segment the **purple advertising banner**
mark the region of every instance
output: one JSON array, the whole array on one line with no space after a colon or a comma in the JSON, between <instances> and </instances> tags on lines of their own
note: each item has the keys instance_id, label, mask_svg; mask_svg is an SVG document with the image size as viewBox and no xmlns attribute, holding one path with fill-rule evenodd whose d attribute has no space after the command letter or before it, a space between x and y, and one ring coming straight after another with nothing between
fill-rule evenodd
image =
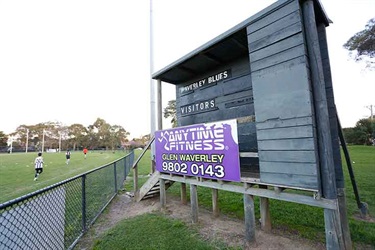
<instances>
[{"instance_id":1,"label":"purple advertising banner","mask_svg":"<svg viewBox=\"0 0 375 250\"><path fill-rule=\"evenodd\" d=\"M240 171L237 126L236 120L228 120L217 122L200 124L159 131L155 132L156 169L161 172L201 177L220 180L240 182Z\"/></svg>"}]
</instances>

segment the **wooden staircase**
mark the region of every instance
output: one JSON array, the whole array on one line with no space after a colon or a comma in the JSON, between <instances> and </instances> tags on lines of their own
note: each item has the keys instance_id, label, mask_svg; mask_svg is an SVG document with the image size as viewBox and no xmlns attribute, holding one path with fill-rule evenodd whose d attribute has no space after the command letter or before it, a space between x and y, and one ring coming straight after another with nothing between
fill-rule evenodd
<instances>
[{"instance_id":1,"label":"wooden staircase","mask_svg":"<svg viewBox=\"0 0 375 250\"><path fill-rule=\"evenodd\" d=\"M155 171L139 190L135 196L136 201L138 202L142 200L160 195L160 183L159 181L160 173L159 171ZM167 189L175 182L166 180L165 183L165 188Z\"/></svg>"}]
</instances>

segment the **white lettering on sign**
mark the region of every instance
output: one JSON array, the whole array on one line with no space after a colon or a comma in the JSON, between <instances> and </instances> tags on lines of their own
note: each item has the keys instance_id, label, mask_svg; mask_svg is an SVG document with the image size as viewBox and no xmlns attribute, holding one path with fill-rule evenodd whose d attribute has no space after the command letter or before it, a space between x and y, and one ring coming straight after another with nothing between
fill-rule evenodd
<instances>
[{"instance_id":1,"label":"white lettering on sign","mask_svg":"<svg viewBox=\"0 0 375 250\"><path fill-rule=\"evenodd\" d=\"M203 112L216 109L215 103L215 99L210 99L212 100L207 100L198 102L180 107L181 112L181 116L185 116L189 114Z\"/></svg>"},{"instance_id":2,"label":"white lettering on sign","mask_svg":"<svg viewBox=\"0 0 375 250\"><path fill-rule=\"evenodd\" d=\"M200 127L201 128L197 128L181 129L170 132L162 133L162 137L164 137L168 143L164 144L164 149L168 151L195 150L202 150L206 151L215 150L222 150L225 148L224 141L224 128L222 127L209 128L209 127L204 128Z\"/></svg>"},{"instance_id":3,"label":"white lettering on sign","mask_svg":"<svg viewBox=\"0 0 375 250\"><path fill-rule=\"evenodd\" d=\"M222 72L220 72L214 75L209 76L205 78L195 82L182 87L180 87L180 93L182 94L186 92L192 91L194 90L210 84L213 84L223 80L231 77L231 73L230 69L229 69Z\"/></svg>"}]
</instances>

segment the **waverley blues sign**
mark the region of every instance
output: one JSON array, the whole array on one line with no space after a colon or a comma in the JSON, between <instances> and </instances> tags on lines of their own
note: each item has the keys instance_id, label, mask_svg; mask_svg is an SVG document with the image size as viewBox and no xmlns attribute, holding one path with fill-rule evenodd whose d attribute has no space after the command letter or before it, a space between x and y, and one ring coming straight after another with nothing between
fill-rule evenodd
<instances>
[{"instance_id":1,"label":"waverley blues sign","mask_svg":"<svg viewBox=\"0 0 375 250\"><path fill-rule=\"evenodd\" d=\"M155 131L156 165L156 169L161 172L184 175L239 182L240 180L240 170L237 125L236 119L217 122L194 125L159 131Z\"/></svg>"},{"instance_id":2,"label":"waverley blues sign","mask_svg":"<svg viewBox=\"0 0 375 250\"><path fill-rule=\"evenodd\" d=\"M222 71L204 78L200 80L196 81L185 86L179 88L180 93L183 94L193 91L199 88L208 86L216 83L226 79L231 78L231 70L229 69Z\"/></svg>"}]
</instances>

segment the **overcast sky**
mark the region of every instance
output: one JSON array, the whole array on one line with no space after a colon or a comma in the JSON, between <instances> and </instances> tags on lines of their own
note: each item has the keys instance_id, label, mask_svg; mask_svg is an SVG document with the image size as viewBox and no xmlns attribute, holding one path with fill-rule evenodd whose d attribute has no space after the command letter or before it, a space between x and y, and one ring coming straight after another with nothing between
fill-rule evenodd
<instances>
[{"instance_id":1,"label":"overcast sky","mask_svg":"<svg viewBox=\"0 0 375 250\"><path fill-rule=\"evenodd\" d=\"M1 103L0 130L6 133L14 132L19 125L34 125L42 122L57 121L67 125L78 123L87 126L95 122L96 118L102 118L112 125L122 125L130 134L131 138L149 134L150 128L150 0L31 0L0 0L0 97ZM153 0L153 73L159 70L241 22L274 2L269 0L188 0ZM329 17L333 22L327 29L330 58L336 103L340 119L343 127L354 126L356 121L369 116L371 111L366 106L375 104L375 71L364 71L364 66L349 59L348 53L342 46L352 35L363 29L370 18L374 17L375 0L321 0ZM176 98L174 86L163 82L163 108L171 100ZM170 120L164 120L164 128L170 127Z\"/></svg>"}]
</instances>

